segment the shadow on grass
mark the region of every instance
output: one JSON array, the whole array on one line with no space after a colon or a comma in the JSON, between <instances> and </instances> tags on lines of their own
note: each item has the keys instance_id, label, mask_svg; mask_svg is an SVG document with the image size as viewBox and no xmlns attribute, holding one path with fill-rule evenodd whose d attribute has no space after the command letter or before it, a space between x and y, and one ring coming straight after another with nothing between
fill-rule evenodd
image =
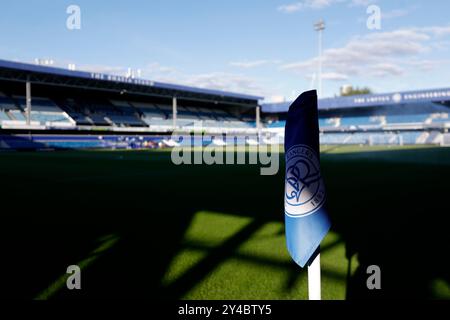
<instances>
[{"instance_id":1,"label":"shadow on grass","mask_svg":"<svg viewBox=\"0 0 450 320\"><path fill-rule=\"evenodd\" d=\"M348 280L347 289L347 299L381 298L431 298L436 296L431 285L434 279L442 279L449 284L450 278L450 261L446 253L450 237L448 230L450 203L448 199L448 181L450 181L450 152L446 149L430 149L382 151L353 154L328 155L323 158L323 166L328 192L328 203L333 222L333 230L342 236L346 244L346 254L348 258L356 254L360 266ZM366 270L369 265L378 265L381 270L381 290L368 290L366 284L368 276Z\"/></svg>"},{"instance_id":2,"label":"shadow on grass","mask_svg":"<svg viewBox=\"0 0 450 320\"><path fill-rule=\"evenodd\" d=\"M119 241L82 272L83 286L82 291L61 290L55 293L54 298L180 298L226 259L261 226L268 221L283 221L283 189L284 167L277 176L260 176L257 166L172 166L169 153L79 153L62 152L41 155L13 154L0 158L2 182L2 272L4 276L2 293L5 297L34 298L65 272L67 266L82 260L101 243L101 236L113 233ZM347 298L434 298L430 285L437 277L449 282L449 262L446 254L449 241L447 184L450 179L450 167L447 162L429 164L426 157L448 157L448 151L428 149L350 154L327 154L322 157L322 168L328 191L328 205L334 230L345 243L347 257L357 256L359 267L347 280ZM213 250L209 250L207 256L170 285L163 287L161 281L173 258L180 251L183 238L196 212L206 210L251 217L252 221ZM372 292L366 288L366 267L372 264L380 265L382 290ZM289 290L302 275L293 262L287 269L290 275L285 291ZM277 263L258 259L257 263Z\"/></svg>"}]
</instances>

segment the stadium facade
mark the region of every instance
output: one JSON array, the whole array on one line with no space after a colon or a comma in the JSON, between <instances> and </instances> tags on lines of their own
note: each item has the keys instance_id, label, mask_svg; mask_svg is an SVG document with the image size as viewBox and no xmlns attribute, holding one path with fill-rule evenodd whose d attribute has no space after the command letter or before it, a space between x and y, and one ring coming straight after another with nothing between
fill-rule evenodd
<instances>
[{"instance_id":1,"label":"stadium facade","mask_svg":"<svg viewBox=\"0 0 450 320\"><path fill-rule=\"evenodd\" d=\"M188 132L200 130L217 138L227 134L259 136L261 143L278 143L283 141L285 119L290 103L264 104L262 97L151 81L103 74L86 72L0 60L0 149L41 148L131 148L152 147L163 144L170 146L169 136L174 130ZM450 125L450 88L442 89L319 99L319 120L322 144L450 144L448 129Z\"/></svg>"},{"instance_id":2,"label":"stadium facade","mask_svg":"<svg viewBox=\"0 0 450 320\"><path fill-rule=\"evenodd\" d=\"M329 98L319 99L319 121L322 144L431 144L446 145L450 144L450 137L448 133L450 126L450 88L411 91ZM265 116L269 130L282 136L286 117L290 102L267 104L262 106L262 110Z\"/></svg>"}]
</instances>

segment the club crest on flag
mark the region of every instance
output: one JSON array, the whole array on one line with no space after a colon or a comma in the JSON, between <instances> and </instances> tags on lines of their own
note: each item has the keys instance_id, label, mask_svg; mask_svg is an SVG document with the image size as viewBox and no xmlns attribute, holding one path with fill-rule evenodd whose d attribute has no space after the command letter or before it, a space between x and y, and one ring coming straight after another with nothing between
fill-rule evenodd
<instances>
[{"instance_id":1,"label":"club crest on flag","mask_svg":"<svg viewBox=\"0 0 450 320\"><path fill-rule=\"evenodd\" d=\"M321 178L319 161L315 151L306 145L294 145L286 152L286 168L285 191L285 213L290 216L305 216L315 212L322 207L325 200L325 189L324 184Z\"/></svg>"},{"instance_id":2,"label":"club crest on flag","mask_svg":"<svg viewBox=\"0 0 450 320\"><path fill-rule=\"evenodd\" d=\"M292 258L299 266L303 267L309 263L313 263L312 258L318 261L315 255L323 239L331 227L331 223L326 208L326 199L325 186L321 176L320 163L320 150L317 95L315 89L301 94L290 106L285 128L285 189L284 197L285 227L287 247Z\"/></svg>"}]
</instances>

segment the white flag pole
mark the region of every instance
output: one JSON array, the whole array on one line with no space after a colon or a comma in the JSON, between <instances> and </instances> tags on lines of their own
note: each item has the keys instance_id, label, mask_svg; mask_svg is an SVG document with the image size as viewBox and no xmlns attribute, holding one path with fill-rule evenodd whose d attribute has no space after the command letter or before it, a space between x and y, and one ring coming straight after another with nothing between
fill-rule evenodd
<instances>
[{"instance_id":1,"label":"white flag pole","mask_svg":"<svg viewBox=\"0 0 450 320\"><path fill-rule=\"evenodd\" d=\"M320 246L317 250L317 254L312 262L308 267L308 290L309 300L321 300L321 280L320 257Z\"/></svg>"}]
</instances>

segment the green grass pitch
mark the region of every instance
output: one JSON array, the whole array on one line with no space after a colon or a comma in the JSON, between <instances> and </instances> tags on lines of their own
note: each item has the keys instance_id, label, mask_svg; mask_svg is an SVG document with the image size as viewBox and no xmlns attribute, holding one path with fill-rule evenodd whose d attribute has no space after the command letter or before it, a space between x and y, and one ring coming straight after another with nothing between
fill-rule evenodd
<instances>
[{"instance_id":1,"label":"green grass pitch","mask_svg":"<svg viewBox=\"0 0 450 320\"><path fill-rule=\"evenodd\" d=\"M258 165L172 165L169 151L62 151L31 153L0 153L2 273L2 296L30 299L89 298L230 299L307 299L307 272L291 261L285 246L283 205L284 169L282 160L279 174L272 176L260 176ZM393 298L450 298L450 268L448 254L449 235L447 222L450 211L450 149L423 147L342 147L324 146L321 155L322 170L327 189L329 211L333 223L332 230L322 243L322 295L324 299ZM82 269L82 289L70 291L65 287L66 267L77 263ZM366 267L373 264L381 267L381 290L371 291L366 288Z\"/></svg>"}]
</instances>

